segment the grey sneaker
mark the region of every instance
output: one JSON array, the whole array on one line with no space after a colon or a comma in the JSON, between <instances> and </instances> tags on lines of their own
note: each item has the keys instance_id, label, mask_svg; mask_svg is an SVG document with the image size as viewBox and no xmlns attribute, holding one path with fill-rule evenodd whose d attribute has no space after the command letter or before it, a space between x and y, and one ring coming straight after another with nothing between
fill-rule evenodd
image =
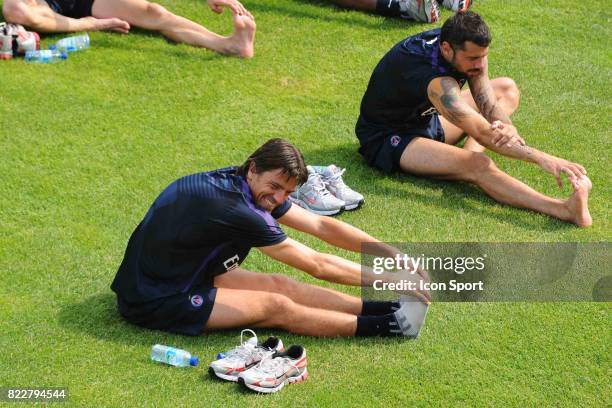
<instances>
[{"instance_id":1,"label":"grey sneaker","mask_svg":"<svg viewBox=\"0 0 612 408\"><path fill-rule=\"evenodd\" d=\"M439 18L439 7L436 0L399 0L400 6L400 11L403 18L412 19L418 21L429 23L435 23Z\"/></svg>"},{"instance_id":2,"label":"grey sneaker","mask_svg":"<svg viewBox=\"0 0 612 408\"><path fill-rule=\"evenodd\" d=\"M337 198L327 190L320 174L315 171L312 166L307 166L309 174L307 182L298 188L295 192L290 195L289 199L298 205L314 213L321 215L334 215L338 214L344 210L345 204L343 200Z\"/></svg>"},{"instance_id":3,"label":"grey sneaker","mask_svg":"<svg viewBox=\"0 0 612 408\"><path fill-rule=\"evenodd\" d=\"M364 196L348 187L343 181L342 176L347 169L340 169L332 164L328 166L312 166L315 171L321 175L326 188L335 197L345 202L344 210L353 210L359 208L364 202Z\"/></svg>"},{"instance_id":4,"label":"grey sneaker","mask_svg":"<svg viewBox=\"0 0 612 408\"><path fill-rule=\"evenodd\" d=\"M459 11L464 11L468 10L473 3L473 1L471 0L443 0L441 4L444 7L451 10L456 12Z\"/></svg>"}]
</instances>

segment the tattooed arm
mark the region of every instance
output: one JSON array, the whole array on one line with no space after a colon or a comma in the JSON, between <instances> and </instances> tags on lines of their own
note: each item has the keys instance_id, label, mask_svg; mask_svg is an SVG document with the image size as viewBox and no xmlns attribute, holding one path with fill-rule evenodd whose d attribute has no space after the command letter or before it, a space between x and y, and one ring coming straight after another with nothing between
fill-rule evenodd
<instances>
[{"instance_id":1,"label":"tattooed arm","mask_svg":"<svg viewBox=\"0 0 612 408\"><path fill-rule=\"evenodd\" d=\"M518 134L503 132L496 126L489 123L485 117L475 110L461 98L459 85L453 77L440 77L432 80L428 87L428 96L431 102L442 115L452 123L462 129L484 146L501 154L515 158L531 161L528 154L522 149L516 148L524 143Z\"/></svg>"},{"instance_id":2,"label":"tattooed arm","mask_svg":"<svg viewBox=\"0 0 612 408\"><path fill-rule=\"evenodd\" d=\"M488 76L488 70L486 66L482 74L475 78L470 78L468 81L472 95L481 114L491 123L498 120L505 124L512 125L512 122L509 116L507 115L498 101Z\"/></svg>"},{"instance_id":3,"label":"tattooed arm","mask_svg":"<svg viewBox=\"0 0 612 408\"><path fill-rule=\"evenodd\" d=\"M556 178L557 182L561 187L561 173L566 173L573 184L577 178L586 173L582 166L547 154L525 144L518 134L513 138L511 133L503 136L499 128L493 125L482 115L465 102L461 96L459 85L453 77L439 77L433 79L428 86L428 97L440 114L474 138L479 143L487 148L505 156L538 164L546 171L552 174ZM501 121L503 117L498 115L502 108L497 104L493 104L488 98L488 91L485 90L487 97L480 100L479 107L491 118ZM506 124L511 126L508 118ZM503 141L500 146L499 140Z\"/></svg>"}]
</instances>

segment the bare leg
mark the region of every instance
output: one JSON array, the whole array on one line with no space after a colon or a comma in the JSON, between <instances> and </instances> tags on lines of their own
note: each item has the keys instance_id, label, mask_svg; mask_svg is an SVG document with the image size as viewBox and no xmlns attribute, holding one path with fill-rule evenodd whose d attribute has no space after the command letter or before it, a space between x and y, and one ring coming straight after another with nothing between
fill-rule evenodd
<instances>
[{"instance_id":1,"label":"bare leg","mask_svg":"<svg viewBox=\"0 0 612 408\"><path fill-rule=\"evenodd\" d=\"M424 138L415 138L405 149L400 160L400 166L403 171L417 175L428 176L441 179L465 181L478 185L490 196L497 201L517 207L530 209L542 213L583 226L589 226L592 222L588 209L588 195L592 186L587 177L579 181L580 188L567 200L554 199L538 192L497 168L491 159L483 153L473 152Z\"/></svg>"},{"instance_id":2,"label":"bare leg","mask_svg":"<svg viewBox=\"0 0 612 408\"><path fill-rule=\"evenodd\" d=\"M336 336L350 337L355 335L357 326L357 317L351 314L308 307L296 303L288 297L280 294L260 291L219 288L216 297L212 312L204 330L207 331L243 327L279 328L300 335L331 337Z\"/></svg>"},{"instance_id":3,"label":"bare leg","mask_svg":"<svg viewBox=\"0 0 612 408\"><path fill-rule=\"evenodd\" d=\"M491 79L491 83L498 101L508 116L511 116L518 108L520 96L520 92L514 81L511 78L503 77ZM454 125L444 117L440 116L440 120L442 124L445 134L445 143L455 145L466 136L462 129ZM481 145L473 138L468 136L463 148L475 152L481 152L485 151L485 147ZM473 98L470 90L466 89L461 92L463 99L474 109L479 111Z\"/></svg>"},{"instance_id":4,"label":"bare leg","mask_svg":"<svg viewBox=\"0 0 612 408\"><path fill-rule=\"evenodd\" d=\"M248 271L242 268L238 268L216 277L214 283L215 287L221 288L251 290L270 292L285 295L295 302L302 305L322 309L333 310L356 315L360 314L362 307L362 300L357 297L348 295L334 290L299 282L284 275L280 274L267 274Z\"/></svg>"},{"instance_id":5,"label":"bare leg","mask_svg":"<svg viewBox=\"0 0 612 408\"><path fill-rule=\"evenodd\" d=\"M250 58L254 55L254 40L256 28L254 20L248 15L233 15L234 33L231 37L224 37L210 31L204 27L183 17L173 14L160 5L143 0L95 0L92 9L94 17L103 18L117 17L126 21L132 25L144 29L158 31L172 41L210 49L220 53Z\"/></svg>"},{"instance_id":6,"label":"bare leg","mask_svg":"<svg viewBox=\"0 0 612 408\"><path fill-rule=\"evenodd\" d=\"M108 30L123 33L128 33L130 28L129 23L116 17L110 18L99 19L92 17L87 17L79 19L71 18L55 13L44 0L4 0L2 13L8 23L20 24L38 32L68 32Z\"/></svg>"}]
</instances>

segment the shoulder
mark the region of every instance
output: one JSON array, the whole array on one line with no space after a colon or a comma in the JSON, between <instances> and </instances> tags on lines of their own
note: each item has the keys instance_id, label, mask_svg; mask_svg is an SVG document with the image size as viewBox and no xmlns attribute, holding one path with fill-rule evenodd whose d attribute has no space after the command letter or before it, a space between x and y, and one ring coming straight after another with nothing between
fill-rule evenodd
<instances>
[{"instance_id":1,"label":"shoulder","mask_svg":"<svg viewBox=\"0 0 612 408\"><path fill-rule=\"evenodd\" d=\"M176 186L179 192L185 194L185 193L198 196L211 197L216 197L223 196L222 191L231 192L239 192L240 188L239 184L236 179L240 177L235 174L236 167L227 167L210 171L197 173L185 176L175 181Z\"/></svg>"}]
</instances>

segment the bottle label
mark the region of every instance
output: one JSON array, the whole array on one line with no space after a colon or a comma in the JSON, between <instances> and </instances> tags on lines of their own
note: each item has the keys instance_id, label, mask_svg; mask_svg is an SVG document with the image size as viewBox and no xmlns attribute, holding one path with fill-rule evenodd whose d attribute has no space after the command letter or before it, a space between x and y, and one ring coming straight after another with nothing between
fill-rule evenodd
<instances>
[{"instance_id":1,"label":"bottle label","mask_svg":"<svg viewBox=\"0 0 612 408\"><path fill-rule=\"evenodd\" d=\"M174 365L176 360L176 351L171 349L166 352L166 363L171 364L169 365Z\"/></svg>"}]
</instances>

